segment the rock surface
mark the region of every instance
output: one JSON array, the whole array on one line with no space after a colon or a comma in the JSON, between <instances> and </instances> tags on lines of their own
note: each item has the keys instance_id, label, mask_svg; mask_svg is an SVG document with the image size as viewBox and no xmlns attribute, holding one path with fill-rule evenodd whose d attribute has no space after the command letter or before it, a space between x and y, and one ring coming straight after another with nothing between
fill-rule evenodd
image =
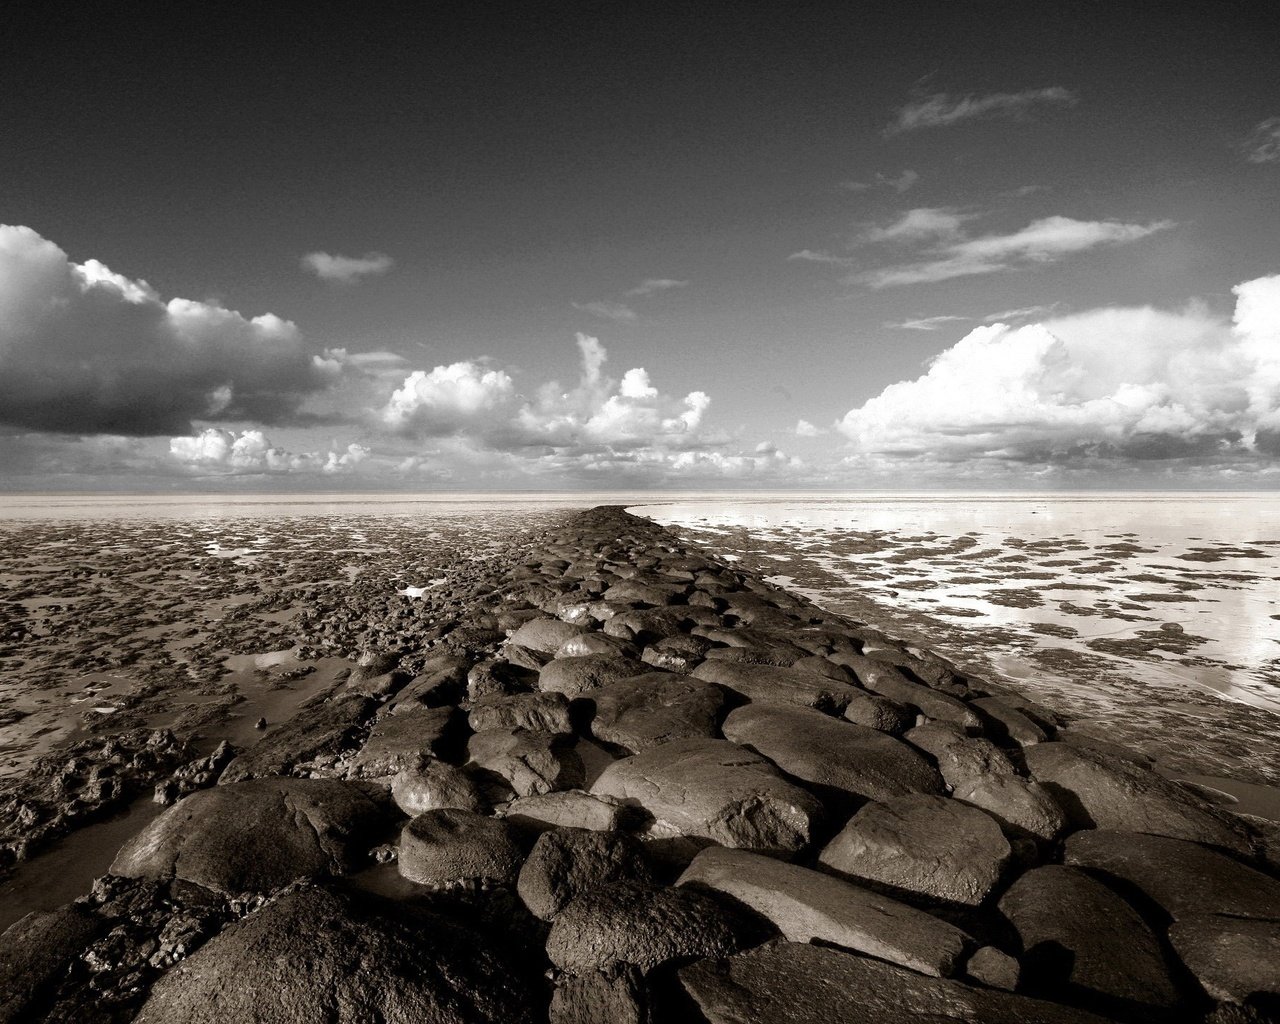
<instances>
[{"instance_id":1,"label":"rock surface","mask_svg":"<svg viewBox=\"0 0 1280 1024\"><path fill-rule=\"evenodd\" d=\"M635 753L674 739L715 736L718 717L725 702L724 694L714 686L669 673L646 673L604 686L590 694L596 710L590 729L597 739Z\"/></svg>"},{"instance_id":2,"label":"rock surface","mask_svg":"<svg viewBox=\"0 0 1280 1024\"><path fill-rule=\"evenodd\" d=\"M501 820L458 809L443 809L426 812L408 822L402 830L399 843L398 867L400 874L412 881L434 887L448 887L470 882L511 883L515 881L524 859L524 851L511 826Z\"/></svg>"},{"instance_id":3,"label":"rock surface","mask_svg":"<svg viewBox=\"0 0 1280 1024\"><path fill-rule=\"evenodd\" d=\"M578 829L558 828L541 834L520 870L517 883L517 891L530 912L544 920L551 920L573 899L600 886L617 881L648 882L652 880L638 842L627 834L616 832L597 832Z\"/></svg>"}]
</instances>

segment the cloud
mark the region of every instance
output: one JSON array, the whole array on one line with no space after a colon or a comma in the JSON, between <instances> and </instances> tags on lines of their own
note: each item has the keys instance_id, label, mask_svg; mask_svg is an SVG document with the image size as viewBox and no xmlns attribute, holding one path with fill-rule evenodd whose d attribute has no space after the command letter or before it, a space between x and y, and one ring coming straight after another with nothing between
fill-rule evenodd
<instances>
[{"instance_id":1,"label":"cloud","mask_svg":"<svg viewBox=\"0 0 1280 1024\"><path fill-rule=\"evenodd\" d=\"M200 474L235 475L306 473L336 474L348 472L370 455L370 448L353 443L340 450L330 450L326 452L293 453L273 445L261 430L251 429L238 432L211 427L191 436L172 437L169 442L170 456L187 469Z\"/></svg>"},{"instance_id":2,"label":"cloud","mask_svg":"<svg viewBox=\"0 0 1280 1024\"><path fill-rule=\"evenodd\" d=\"M889 328L923 331L935 331L950 323L968 321L969 317L950 315L938 315L930 317L885 324Z\"/></svg>"},{"instance_id":3,"label":"cloud","mask_svg":"<svg viewBox=\"0 0 1280 1024\"><path fill-rule=\"evenodd\" d=\"M455 433L486 421L494 411L504 408L514 396L514 382L502 370L490 370L475 361L462 361L445 366L437 366L432 371L414 370L390 397L380 416L384 423L397 432L429 436Z\"/></svg>"},{"instance_id":4,"label":"cloud","mask_svg":"<svg viewBox=\"0 0 1280 1024\"><path fill-rule=\"evenodd\" d=\"M795 435L801 437L816 437L827 433L827 431L804 419L799 419L794 429Z\"/></svg>"},{"instance_id":5,"label":"cloud","mask_svg":"<svg viewBox=\"0 0 1280 1024\"><path fill-rule=\"evenodd\" d=\"M895 221L883 227L872 226L863 233L860 240L869 243L911 241L935 238L951 238L959 235L964 224L979 215L971 213L965 213L949 208L917 208L906 211Z\"/></svg>"},{"instance_id":6,"label":"cloud","mask_svg":"<svg viewBox=\"0 0 1280 1024\"><path fill-rule=\"evenodd\" d=\"M293 420L304 398L329 386L341 371L338 362L310 354L296 325L271 313L249 318L216 304L180 298L165 300L145 281L125 278L94 259L74 264L58 246L27 227L0 225L0 423L55 432L154 435L190 430L192 419L250 419L269 424Z\"/></svg>"},{"instance_id":7,"label":"cloud","mask_svg":"<svg viewBox=\"0 0 1280 1024\"><path fill-rule=\"evenodd\" d=\"M368 253L361 257L351 257L317 251L302 255L300 262L302 267L322 280L345 285L354 284L368 277L377 276L387 273L394 265L394 260L386 254L375 252Z\"/></svg>"},{"instance_id":8,"label":"cloud","mask_svg":"<svg viewBox=\"0 0 1280 1024\"><path fill-rule=\"evenodd\" d=\"M975 119L996 117L1015 118L1024 116L1037 105L1072 106L1079 100L1076 94L1062 87L1050 87L1013 93L996 93L978 96L972 94L956 98L946 93L937 93L906 104L898 110L893 121L885 130L886 136L925 128L944 127Z\"/></svg>"},{"instance_id":9,"label":"cloud","mask_svg":"<svg viewBox=\"0 0 1280 1024\"><path fill-rule=\"evenodd\" d=\"M808 249L804 249L788 255L787 261L812 262L845 266L853 266L856 261L850 257L834 255Z\"/></svg>"},{"instance_id":10,"label":"cloud","mask_svg":"<svg viewBox=\"0 0 1280 1024\"><path fill-rule=\"evenodd\" d=\"M585 303L572 303L573 308L599 318L621 323L630 323L638 319L637 311L622 303L602 300Z\"/></svg>"},{"instance_id":11,"label":"cloud","mask_svg":"<svg viewBox=\"0 0 1280 1024\"><path fill-rule=\"evenodd\" d=\"M995 313L987 315L981 318L984 323L1005 322L1025 319L1050 314L1056 310L1058 303L1047 305L1034 305L1008 309Z\"/></svg>"},{"instance_id":12,"label":"cloud","mask_svg":"<svg viewBox=\"0 0 1280 1024\"><path fill-rule=\"evenodd\" d=\"M840 183L840 187L849 191L859 192L864 191L877 187L887 187L899 194L905 193L919 181L920 175L913 170L907 169L894 178L878 172L871 181L845 181Z\"/></svg>"},{"instance_id":13,"label":"cloud","mask_svg":"<svg viewBox=\"0 0 1280 1024\"><path fill-rule=\"evenodd\" d=\"M632 297L640 297L667 290L687 287L688 281L663 278L651 278L643 281L635 287L628 290L625 294Z\"/></svg>"},{"instance_id":14,"label":"cloud","mask_svg":"<svg viewBox=\"0 0 1280 1024\"><path fill-rule=\"evenodd\" d=\"M950 463L1086 464L1106 459L1143 463L1168 459L1256 461L1280 457L1280 278L1279 274L1238 285L1235 317L1229 323L1194 306L1180 313L1144 307L1100 309L1015 328L1000 324L978 327L936 357L923 377L894 384L845 416L838 426L862 456Z\"/></svg>"},{"instance_id":15,"label":"cloud","mask_svg":"<svg viewBox=\"0 0 1280 1024\"><path fill-rule=\"evenodd\" d=\"M1254 163L1280 163L1280 117L1273 117L1262 121L1255 127L1243 144L1242 148L1248 161Z\"/></svg>"}]
</instances>

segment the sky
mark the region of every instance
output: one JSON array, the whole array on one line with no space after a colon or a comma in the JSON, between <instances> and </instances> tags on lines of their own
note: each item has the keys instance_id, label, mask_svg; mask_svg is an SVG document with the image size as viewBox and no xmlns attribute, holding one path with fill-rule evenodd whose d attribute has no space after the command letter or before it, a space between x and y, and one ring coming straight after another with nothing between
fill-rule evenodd
<instances>
[{"instance_id":1,"label":"sky","mask_svg":"<svg viewBox=\"0 0 1280 1024\"><path fill-rule=\"evenodd\" d=\"M205 5L7 4L0 23L0 489L31 491L887 490L1274 488L1280 480L1280 77L1274 72L1280 8L1260 1L1162 11L1147 3L780 4L266 5L247 13Z\"/></svg>"}]
</instances>

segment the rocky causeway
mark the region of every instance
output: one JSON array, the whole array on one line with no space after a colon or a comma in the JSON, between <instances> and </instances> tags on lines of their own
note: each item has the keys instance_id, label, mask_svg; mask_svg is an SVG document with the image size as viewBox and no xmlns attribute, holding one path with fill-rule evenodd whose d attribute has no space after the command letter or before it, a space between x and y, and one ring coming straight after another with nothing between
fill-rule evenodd
<instances>
[{"instance_id":1,"label":"rocky causeway","mask_svg":"<svg viewBox=\"0 0 1280 1024\"><path fill-rule=\"evenodd\" d=\"M477 1022L780 1024L871 1022L1263 1024L1280 1021L1280 823L1240 812L1224 793L1166 778L1137 750L1076 729L1062 712L851 617L835 614L618 506L546 518L452 567L425 593L354 590L344 602L315 604L304 577L244 608L238 630L251 642L291 615L303 624L306 673L283 656L250 680L223 677L238 626L223 621L215 638L139 621L130 657L163 649L148 686L117 698L91 723L22 753L32 769L0 791L0 867L17 874L130 803L151 808L114 833L108 868L60 906L26 914L0 935L0 1022L390 1024ZM12 614L7 626L9 668L59 628ZM175 715L160 680L177 656L202 691ZM265 730L226 726L236 709L271 710ZM80 672L106 671L91 660L102 639L86 637ZM35 700L17 716L53 713Z\"/></svg>"}]
</instances>

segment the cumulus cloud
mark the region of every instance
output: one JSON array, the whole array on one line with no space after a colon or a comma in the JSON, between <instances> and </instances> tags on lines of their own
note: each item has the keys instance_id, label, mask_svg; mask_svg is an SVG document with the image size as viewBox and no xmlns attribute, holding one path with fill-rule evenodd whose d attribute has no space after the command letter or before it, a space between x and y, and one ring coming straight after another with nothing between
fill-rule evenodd
<instances>
[{"instance_id":1,"label":"cumulus cloud","mask_svg":"<svg viewBox=\"0 0 1280 1024\"><path fill-rule=\"evenodd\" d=\"M394 260L388 255L373 251L360 257L350 257L316 250L301 257L300 263L303 268L322 280L345 285L354 284L366 278L386 274L394 265Z\"/></svg>"},{"instance_id":2,"label":"cumulus cloud","mask_svg":"<svg viewBox=\"0 0 1280 1024\"><path fill-rule=\"evenodd\" d=\"M794 429L795 436L804 437L815 437L823 435L826 431L803 419L799 419Z\"/></svg>"},{"instance_id":3,"label":"cumulus cloud","mask_svg":"<svg viewBox=\"0 0 1280 1024\"><path fill-rule=\"evenodd\" d=\"M430 436L457 433L471 426L482 425L495 410L502 409L514 395L514 382L504 371L487 369L475 361L462 361L445 366L437 366L432 371L414 370L391 396L381 413L384 423L396 431Z\"/></svg>"},{"instance_id":4,"label":"cumulus cloud","mask_svg":"<svg viewBox=\"0 0 1280 1024\"><path fill-rule=\"evenodd\" d=\"M884 131L887 136L925 128L944 127L971 120L996 117L1013 118L1023 117L1035 106L1072 106L1079 100L1075 93L1062 87L1049 87L1013 93L997 93L956 97L942 92L918 99L901 107L892 122Z\"/></svg>"},{"instance_id":5,"label":"cumulus cloud","mask_svg":"<svg viewBox=\"0 0 1280 1024\"><path fill-rule=\"evenodd\" d=\"M179 298L164 300L146 281L128 279L95 260L74 264L58 246L27 227L0 225L0 423L55 432L154 435L190 429L192 419L251 419L271 424L292 418L304 398L332 383L340 369L336 362L308 354L297 326L270 313L249 317L213 303Z\"/></svg>"},{"instance_id":6,"label":"cumulus cloud","mask_svg":"<svg viewBox=\"0 0 1280 1024\"><path fill-rule=\"evenodd\" d=\"M1051 464L1101 458L1144 461L1178 458L1273 458L1280 455L1280 278L1279 274L1238 285L1235 315L1229 323L1197 307L1174 313L1146 307L1100 309L1014 328L1002 323L977 328L935 358L924 376L895 384L844 416L839 427L860 453L894 458Z\"/></svg>"},{"instance_id":7,"label":"cumulus cloud","mask_svg":"<svg viewBox=\"0 0 1280 1024\"><path fill-rule=\"evenodd\" d=\"M189 470L203 474L226 475L241 475L311 473L335 474L347 472L370 456L370 448L353 443L339 451L295 453L273 445L261 430L251 429L237 432L211 427L193 435L174 437L169 440L169 451L172 458Z\"/></svg>"}]
</instances>

